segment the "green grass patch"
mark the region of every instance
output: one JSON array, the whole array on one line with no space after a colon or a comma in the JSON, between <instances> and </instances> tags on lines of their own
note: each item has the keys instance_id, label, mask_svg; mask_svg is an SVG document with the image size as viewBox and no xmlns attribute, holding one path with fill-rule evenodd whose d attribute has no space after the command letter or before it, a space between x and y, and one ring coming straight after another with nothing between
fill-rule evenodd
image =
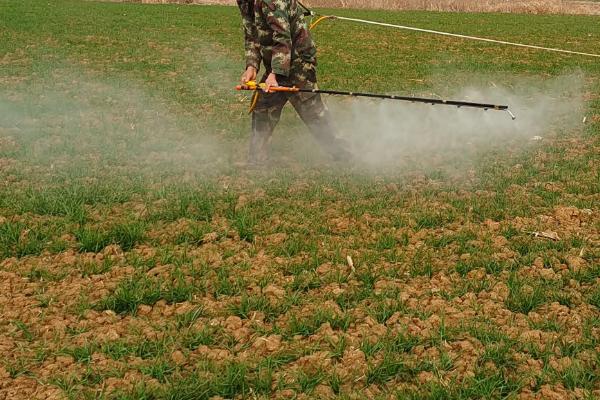
<instances>
[{"instance_id":1,"label":"green grass patch","mask_svg":"<svg viewBox=\"0 0 600 400\"><path fill-rule=\"evenodd\" d=\"M128 251L143 241L145 237L146 227L145 223L136 221L132 222L119 223L107 229L85 226L75 231L75 236L78 242L80 251L85 252L99 252L109 245L115 244L120 246L123 251Z\"/></svg>"},{"instance_id":2,"label":"green grass patch","mask_svg":"<svg viewBox=\"0 0 600 400\"><path fill-rule=\"evenodd\" d=\"M175 271L172 276L171 282L165 283L160 280L151 278L143 274L138 274L121 281L112 293L104 299L97 303L95 307L102 310L112 310L119 314L124 313L131 313L135 314L140 305L153 305L160 300L164 300L168 303L179 303L185 301L190 300L195 293L201 293L204 289L186 281L184 277Z\"/></svg>"}]
</instances>

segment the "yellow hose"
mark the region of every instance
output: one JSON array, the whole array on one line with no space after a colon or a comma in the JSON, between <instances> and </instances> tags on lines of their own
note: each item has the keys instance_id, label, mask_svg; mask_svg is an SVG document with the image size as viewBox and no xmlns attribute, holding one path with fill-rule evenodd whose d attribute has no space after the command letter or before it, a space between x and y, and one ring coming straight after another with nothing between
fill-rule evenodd
<instances>
[{"instance_id":1,"label":"yellow hose","mask_svg":"<svg viewBox=\"0 0 600 400\"><path fill-rule=\"evenodd\" d=\"M327 19L331 19L336 18L333 16L322 16L320 17L310 25L309 29L312 30L319 24L323 21Z\"/></svg>"},{"instance_id":2,"label":"yellow hose","mask_svg":"<svg viewBox=\"0 0 600 400\"><path fill-rule=\"evenodd\" d=\"M259 90L255 90L252 98L251 105L249 110L249 114L252 114L255 109L259 99L260 93L260 91Z\"/></svg>"}]
</instances>

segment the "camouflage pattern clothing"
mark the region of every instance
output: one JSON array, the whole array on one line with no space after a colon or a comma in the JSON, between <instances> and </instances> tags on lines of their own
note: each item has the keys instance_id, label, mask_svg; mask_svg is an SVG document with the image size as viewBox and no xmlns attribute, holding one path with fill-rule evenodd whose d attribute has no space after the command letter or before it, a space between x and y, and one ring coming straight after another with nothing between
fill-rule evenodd
<instances>
[{"instance_id":1,"label":"camouflage pattern clothing","mask_svg":"<svg viewBox=\"0 0 600 400\"><path fill-rule=\"evenodd\" d=\"M261 62L266 69L261 81L265 81L268 75L272 72L276 74L278 82L281 86L295 86L305 88L316 88L316 49L302 11L298 6L297 0L237 0L242 17L245 37L246 67L253 66L258 72ZM252 137L250 143L250 162L262 163L267 160L269 144L274 129L279 121L283 107L289 101L320 144L335 158L349 157L345 143L335 136L335 129L328 111L319 94L307 93L276 93L261 93L252 116Z\"/></svg>"},{"instance_id":2,"label":"camouflage pattern clothing","mask_svg":"<svg viewBox=\"0 0 600 400\"><path fill-rule=\"evenodd\" d=\"M237 0L238 6L241 12L244 31L245 47L246 67L253 66L258 72L262 60L261 49L258 40L257 29L255 23L254 0Z\"/></svg>"},{"instance_id":3,"label":"camouflage pattern clothing","mask_svg":"<svg viewBox=\"0 0 600 400\"><path fill-rule=\"evenodd\" d=\"M316 47L311 37L308 26L303 13L296 0L237 0L242 16L245 36L246 66L253 66L258 70L262 60L267 72L272 72L280 76L301 75L305 70L309 73L315 70L316 64ZM297 76L303 81L309 80L310 76Z\"/></svg>"}]
</instances>

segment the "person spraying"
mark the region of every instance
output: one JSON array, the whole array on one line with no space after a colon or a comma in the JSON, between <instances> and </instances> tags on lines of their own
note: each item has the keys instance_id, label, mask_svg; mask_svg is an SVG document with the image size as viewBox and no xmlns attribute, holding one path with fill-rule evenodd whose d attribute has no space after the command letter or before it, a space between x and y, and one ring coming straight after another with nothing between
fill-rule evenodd
<instances>
[{"instance_id":1,"label":"person spraying","mask_svg":"<svg viewBox=\"0 0 600 400\"><path fill-rule=\"evenodd\" d=\"M313 89L317 89L317 50L312 38L302 9L296 0L236 0L241 13L244 30L246 69L241 78L242 85L255 81L262 63L265 70L260 82L263 89L262 93L256 92L255 104L252 111L252 131L249 149L249 162L255 164L263 164L269 159L269 144L274 130L280 119L283 108L289 101L322 148L336 160L352 158L345 141L338 137L329 110L323 102L320 94L311 92L283 92L271 90L280 86Z\"/></svg>"}]
</instances>

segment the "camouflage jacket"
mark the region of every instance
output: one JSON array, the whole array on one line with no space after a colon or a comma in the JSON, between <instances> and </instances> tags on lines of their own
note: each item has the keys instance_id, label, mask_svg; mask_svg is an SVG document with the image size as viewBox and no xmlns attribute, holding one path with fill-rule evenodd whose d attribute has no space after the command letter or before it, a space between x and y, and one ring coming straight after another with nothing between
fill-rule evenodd
<instances>
[{"instance_id":1,"label":"camouflage jacket","mask_svg":"<svg viewBox=\"0 0 600 400\"><path fill-rule=\"evenodd\" d=\"M245 36L246 66L254 66L258 71L261 61L266 69L276 74L288 77L295 70L306 68L306 64L316 66L316 48L311 36L302 10L298 5L297 0L237 0L242 16Z\"/></svg>"}]
</instances>

